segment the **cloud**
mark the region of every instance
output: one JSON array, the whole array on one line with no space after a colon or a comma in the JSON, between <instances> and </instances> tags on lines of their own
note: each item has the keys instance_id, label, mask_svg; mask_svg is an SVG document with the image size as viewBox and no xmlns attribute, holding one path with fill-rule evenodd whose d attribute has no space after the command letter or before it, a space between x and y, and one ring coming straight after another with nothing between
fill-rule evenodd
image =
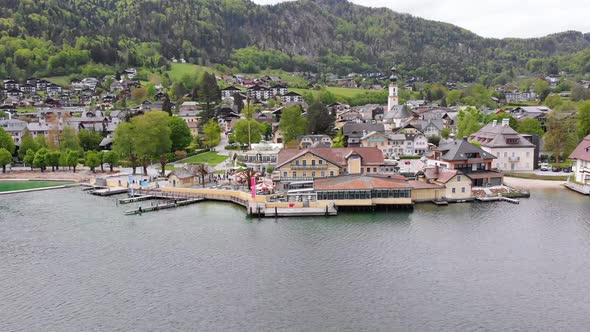
<instances>
[{"instance_id":1,"label":"cloud","mask_svg":"<svg viewBox=\"0 0 590 332\"><path fill-rule=\"evenodd\" d=\"M586 17L590 7L589 0L571 0L566 3L553 0L524 0L520 1L506 0L497 0L490 2L466 0L351 0L355 3L366 6L375 7L386 7L398 12L408 13L423 18L450 23L469 30L481 36L498 38L511 37L525 38L534 37L539 37L568 30L575 30L585 32L590 32L590 21ZM274 4L285 0L253 0L260 4Z\"/></svg>"}]
</instances>

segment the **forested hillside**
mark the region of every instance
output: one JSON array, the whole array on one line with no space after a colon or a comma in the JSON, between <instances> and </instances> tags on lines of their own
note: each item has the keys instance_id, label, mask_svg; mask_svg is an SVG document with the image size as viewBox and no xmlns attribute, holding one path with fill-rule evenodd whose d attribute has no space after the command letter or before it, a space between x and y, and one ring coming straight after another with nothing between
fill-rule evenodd
<instances>
[{"instance_id":1,"label":"forested hillside","mask_svg":"<svg viewBox=\"0 0 590 332\"><path fill-rule=\"evenodd\" d=\"M201 64L221 63L236 67L241 71L248 72L269 68L345 73L350 71L383 70L396 62L403 74L414 75L436 80L489 81L501 75L509 77L522 73L549 73L558 69L568 55L590 48L590 34L566 32L535 39L486 39L453 25L426 20L385 9L361 7L342 0L302 0L270 6L260 6L246 0L4 0L0 4L0 76L61 75L129 66L160 67L171 57L184 58L191 62ZM583 74L587 66L567 65ZM540 59L531 65L531 59Z\"/></svg>"}]
</instances>

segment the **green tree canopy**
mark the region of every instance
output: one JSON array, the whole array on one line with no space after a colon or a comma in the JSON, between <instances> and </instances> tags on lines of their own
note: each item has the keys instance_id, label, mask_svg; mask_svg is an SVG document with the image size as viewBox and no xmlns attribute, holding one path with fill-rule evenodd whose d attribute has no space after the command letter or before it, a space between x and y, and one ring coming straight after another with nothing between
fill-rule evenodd
<instances>
[{"instance_id":1,"label":"green tree canopy","mask_svg":"<svg viewBox=\"0 0 590 332\"><path fill-rule=\"evenodd\" d=\"M4 148L5 149L12 154L14 154L15 150L15 144L13 139L11 135L2 128L0 128L0 148Z\"/></svg>"},{"instance_id":2,"label":"green tree canopy","mask_svg":"<svg viewBox=\"0 0 590 332\"><path fill-rule=\"evenodd\" d=\"M205 125L203 128L203 131L205 139L205 144L209 147L215 147L220 142L221 138L221 129L218 123L214 119L210 119Z\"/></svg>"},{"instance_id":3,"label":"green tree canopy","mask_svg":"<svg viewBox=\"0 0 590 332\"><path fill-rule=\"evenodd\" d=\"M95 173L95 168L100 165L100 160L99 153L96 151L92 150L85 152L85 157L84 162L85 166L89 167L93 173L94 171Z\"/></svg>"},{"instance_id":4,"label":"green tree canopy","mask_svg":"<svg viewBox=\"0 0 590 332\"><path fill-rule=\"evenodd\" d=\"M555 157L557 162L559 162L562 154L568 155L575 147L578 141L576 137L575 126L574 120L572 118L560 116L559 112L554 111L549 114L546 124L547 128L547 131L544 137L545 141L545 148L548 150L553 152L553 156Z\"/></svg>"},{"instance_id":5,"label":"green tree canopy","mask_svg":"<svg viewBox=\"0 0 590 332\"><path fill-rule=\"evenodd\" d=\"M98 150L101 143L103 139L102 135L98 132L93 130L85 130L83 129L78 131L78 140L81 147L83 151Z\"/></svg>"},{"instance_id":6,"label":"green tree canopy","mask_svg":"<svg viewBox=\"0 0 590 332\"><path fill-rule=\"evenodd\" d=\"M315 101L308 109L307 114L307 132L311 134L330 134L334 126L335 122L335 118L323 103L319 101Z\"/></svg>"},{"instance_id":7,"label":"green tree canopy","mask_svg":"<svg viewBox=\"0 0 590 332\"><path fill-rule=\"evenodd\" d=\"M172 143L170 136L171 130L169 126L169 116L166 112L158 111L152 111L145 114L133 118L132 122L135 127L134 135L136 135L135 140L137 154L141 160L145 176L147 174L147 166L162 155L170 151Z\"/></svg>"},{"instance_id":8,"label":"green tree canopy","mask_svg":"<svg viewBox=\"0 0 590 332\"><path fill-rule=\"evenodd\" d=\"M110 171L112 174L113 170L113 167L119 164L119 156L117 152L113 151L106 151L108 152L104 152L104 157L103 159L105 163L109 164Z\"/></svg>"},{"instance_id":9,"label":"green tree canopy","mask_svg":"<svg viewBox=\"0 0 590 332\"><path fill-rule=\"evenodd\" d=\"M137 148L137 130L135 124L130 122L123 122L118 125L116 129L114 134L113 149L118 155L128 161L133 170L133 175L137 174L136 173L136 169L139 165L139 158Z\"/></svg>"},{"instance_id":10,"label":"green tree canopy","mask_svg":"<svg viewBox=\"0 0 590 332\"><path fill-rule=\"evenodd\" d=\"M257 143L261 141L264 130L264 126L260 123L255 120L242 119L237 121L232 129L232 135L233 141L241 144L242 145L246 145L250 143Z\"/></svg>"},{"instance_id":11,"label":"green tree canopy","mask_svg":"<svg viewBox=\"0 0 590 332\"><path fill-rule=\"evenodd\" d=\"M172 116L169 121L170 133L171 147L172 151L177 151L182 150L189 146L192 140L191 132L185 120L180 117L176 116Z\"/></svg>"},{"instance_id":12,"label":"green tree canopy","mask_svg":"<svg viewBox=\"0 0 590 332\"><path fill-rule=\"evenodd\" d=\"M464 110L460 110L457 116L458 120L457 129L457 138L467 137L482 128L482 123L484 116L482 112L474 108L469 107Z\"/></svg>"},{"instance_id":13,"label":"green tree canopy","mask_svg":"<svg viewBox=\"0 0 590 332\"><path fill-rule=\"evenodd\" d=\"M297 137L306 133L307 124L307 120L302 114L302 109L300 105L294 105L283 108L281 119L279 123L279 127L282 133L285 143L293 142Z\"/></svg>"},{"instance_id":14,"label":"green tree canopy","mask_svg":"<svg viewBox=\"0 0 590 332\"><path fill-rule=\"evenodd\" d=\"M519 122L518 124L517 131L520 133L524 134L535 135L543 136L544 132L542 128L541 124L537 119L531 118L526 118Z\"/></svg>"},{"instance_id":15,"label":"green tree canopy","mask_svg":"<svg viewBox=\"0 0 590 332\"><path fill-rule=\"evenodd\" d=\"M577 124L577 129L578 139L581 140L586 136L590 134L590 101L583 101L578 105Z\"/></svg>"},{"instance_id":16,"label":"green tree canopy","mask_svg":"<svg viewBox=\"0 0 590 332\"><path fill-rule=\"evenodd\" d=\"M5 173L6 173L6 165L10 165L12 162L12 154L5 148L0 148L0 166L2 166L2 172Z\"/></svg>"},{"instance_id":17,"label":"green tree canopy","mask_svg":"<svg viewBox=\"0 0 590 332\"><path fill-rule=\"evenodd\" d=\"M25 130L21 140L21 144L19 148L18 155L20 160L24 160L26 154L28 150L32 150L35 152L40 148L38 144L33 138L28 128L25 128Z\"/></svg>"}]
</instances>

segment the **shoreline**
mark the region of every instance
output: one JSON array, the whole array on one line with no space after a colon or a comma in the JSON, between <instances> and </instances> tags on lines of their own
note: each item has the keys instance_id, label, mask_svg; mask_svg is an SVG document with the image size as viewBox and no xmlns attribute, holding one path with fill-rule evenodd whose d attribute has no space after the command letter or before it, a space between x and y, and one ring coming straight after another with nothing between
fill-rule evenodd
<instances>
[{"instance_id":1,"label":"shoreline","mask_svg":"<svg viewBox=\"0 0 590 332\"><path fill-rule=\"evenodd\" d=\"M561 188L566 189L563 185L567 182L565 181L542 180L536 179L527 179L504 176L504 185L518 189L557 189Z\"/></svg>"}]
</instances>

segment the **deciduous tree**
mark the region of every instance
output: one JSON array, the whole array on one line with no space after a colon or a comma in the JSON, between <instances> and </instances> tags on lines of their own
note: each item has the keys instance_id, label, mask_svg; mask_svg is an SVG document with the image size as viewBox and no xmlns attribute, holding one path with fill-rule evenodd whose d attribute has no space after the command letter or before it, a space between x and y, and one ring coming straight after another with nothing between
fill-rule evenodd
<instances>
[{"instance_id":1,"label":"deciduous tree","mask_svg":"<svg viewBox=\"0 0 590 332\"><path fill-rule=\"evenodd\" d=\"M180 117L174 116L169 119L170 134L171 146L172 151L176 151L185 149L186 147L190 145L192 138L190 129L187 124L185 120Z\"/></svg>"},{"instance_id":2,"label":"deciduous tree","mask_svg":"<svg viewBox=\"0 0 590 332\"><path fill-rule=\"evenodd\" d=\"M7 150L11 155L14 154L15 150L15 144L13 139L11 135L2 128L0 128L0 148L3 148Z\"/></svg>"},{"instance_id":3,"label":"deciduous tree","mask_svg":"<svg viewBox=\"0 0 590 332\"><path fill-rule=\"evenodd\" d=\"M85 154L84 164L91 169L91 171L95 173L95 168L100 165L100 158L97 151L91 150L92 151L87 151Z\"/></svg>"},{"instance_id":4,"label":"deciduous tree","mask_svg":"<svg viewBox=\"0 0 590 332\"><path fill-rule=\"evenodd\" d=\"M285 144L293 141L299 136L305 134L307 126L307 120L302 114L302 110L300 105L294 105L283 108L281 119L279 123L279 127L281 130Z\"/></svg>"},{"instance_id":5,"label":"deciduous tree","mask_svg":"<svg viewBox=\"0 0 590 332\"><path fill-rule=\"evenodd\" d=\"M519 133L533 135L543 136L544 132L542 128L541 123L537 120L533 118L526 118L521 121L518 124L517 130Z\"/></svg>"},{"instance_id":6,"label":"deciduous tree","mask_svg":"<svg viewBox=\"0 0 590 332\"><path fill-rule=\"evenodd\" d=\"M6 173L6 165L8 165L12 163L12 154L5 148L0 148L0 166L2 166L2 172L5 173Z\"/></svg>"},{"instance_id":7,"label":"deciduous tree","mask_svg":"<svg viewBox=\"0 0 590 332\"><path fill-rule=\"evenodd\" d=\"M215 147L220 142L221 138L221 129L218 123L214 119L210 119L205 125L203 129L203 131L205 139L205 144L209 147Z\"/></svg>"}]
</instances>

